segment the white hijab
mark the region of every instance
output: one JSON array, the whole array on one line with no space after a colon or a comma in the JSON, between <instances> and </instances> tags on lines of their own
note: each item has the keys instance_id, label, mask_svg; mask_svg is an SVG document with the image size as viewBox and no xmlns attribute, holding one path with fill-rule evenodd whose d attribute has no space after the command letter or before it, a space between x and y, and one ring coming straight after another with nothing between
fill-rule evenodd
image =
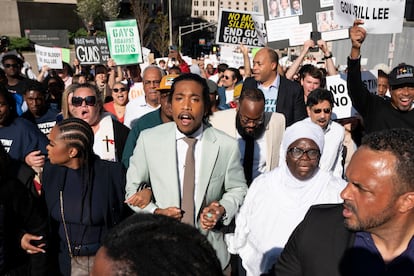
<instances>
[{"instance_id":1,"label":"white hijab","mask_svg":"<svg viewBox=\"0 0 414 276\"><path fill-rule=\"evenodd\" d=\"M335 177L331 174L318 169L310 179L303 181L299 180L292 175L287 166L284 153L283 161L277 168L256 178L249 189L244 202L236 218L236 227L234 235L225 236L230 253L238 253L242 259L242 263L248 275L259 275L268 271L276 260L294 229L304 217L310 206L316 204L341 202L340 193L347 183L343 180ZM324 136L322 129L314 123L301 121L287 128L281 144L285 154L290 145L295 141L301 138L307 138L312 140L323 150Z\"/></svg>"}]
</instances>

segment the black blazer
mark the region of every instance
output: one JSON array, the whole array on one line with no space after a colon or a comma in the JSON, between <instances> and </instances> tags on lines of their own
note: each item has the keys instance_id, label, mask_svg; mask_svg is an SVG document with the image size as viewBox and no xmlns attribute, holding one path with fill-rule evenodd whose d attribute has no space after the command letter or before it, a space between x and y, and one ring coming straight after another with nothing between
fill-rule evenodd
<instances>
[{"instance_id":1,"label":"black blazer","mask_svg":"<svg viewBox=\"0 0 414 276\"><path fill-rule=\"evenodd\" d=\"M352 248L356 234L344 227L342 212L342 204L322 204L311 207L304 219L298 226L292 234L287 243L275 267L275 275L280 276L290 275L313 276L318 275L335 276L350 275L345 271L350 268L346 255L347 249Z\"/></svg>"},{"instance_id":2,"label":"black blazer","mask_svg":"<svg viewBox=\"0 0 414 276\"><path fill-rule=\"evenodd\" d=\"M129 133L130 129L118 121L113 119L112 121L113 123L114 134L115 144L115 148L117 160L119 162L123 161L122 160L122 156L124 149L125 144Z\"/></svg>"},{"instance_id":3,"label":"black blazer","mask_svg":"<svg viewBox=\"0 0 414 276\"><path fill-rule=\"evenodd\" d=\"M289 80L284 77L280 76L280 81L279 90L276 107L276 112L284 114L286 121L286 127L307 117L304 99L304 95L300 85L295 82ZM258 88L258 82L252 77L250 77L245 79L242 90L244 90L247 88Z\"/></svg>"}]
</instances>

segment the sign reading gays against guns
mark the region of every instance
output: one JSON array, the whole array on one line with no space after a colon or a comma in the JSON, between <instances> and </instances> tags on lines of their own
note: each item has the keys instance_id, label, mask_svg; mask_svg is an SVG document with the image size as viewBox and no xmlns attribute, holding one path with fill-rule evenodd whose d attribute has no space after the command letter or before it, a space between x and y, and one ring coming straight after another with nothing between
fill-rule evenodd
<instances>
[{"instance_id":1,"label":"sign reading gays against guns","mask_svg":"<svg viewBox=\"0 0 414 276\"><path fill-rule=\"evenodd\" d=\"M142 50L140 40L139 31L138 33L137 23L135 19L131 20L113 21L105 22L107 36L109 49L111 57L115 61L117 65L121 65L141 63L143 62Z\"/></svg>"}]
</instances>

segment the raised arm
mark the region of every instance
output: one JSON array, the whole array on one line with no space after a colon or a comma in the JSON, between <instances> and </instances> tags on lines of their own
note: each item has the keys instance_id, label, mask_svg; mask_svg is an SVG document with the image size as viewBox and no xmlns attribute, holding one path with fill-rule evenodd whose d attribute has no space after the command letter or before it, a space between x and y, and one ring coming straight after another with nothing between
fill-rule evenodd
<instances>
[{"instance_id":1,"label":"raised arm","mask_svg":"<svg viewBox=\"0 0 414 276\"><path fill-rule=\"evenodd\" d=\"M248 53L248 48L246 47L242 44L241 43L239 47L243 55L244 67L245 73L245 77L251 77L252 73L251 68L251 64L250 59Z\"/></svg>"},{"instance_id":2,"label":"raised arm","mask_svg":"<svg viewBox=\"0 0 414 276\"><path fill-rule=\"evenodd\" d=\"M360 19L356 19L354 22L353 26L350 30L350 36L352 44L352 46L350 56L351 59L358 59L360 56L360 49L366 37L366 31L363 27L359 26L364 23L364 21Z\"/></svg>"},{"instance_id":3,"label":"raised arm","mask_svg":"<svg viewBox=\"0 0 414 276\"><path fill-rule=\"evenodd\" d=\"M332 59L332 54L329 50L327 44L324 40L321 39L316 42L323 53L325 62L326 69L329 76L336 75L337 73L337 71Z\"/></svg>"},{"instance_id":4,"label":"raised arm","mask_svg":"<svg viewBox=\"0 0 414 276\"><path fill-rule=\"evenodd\" d=\"M310 39L304 42L303 48L300 54L295 60L286 72L285 75L286 78L290 80L293 80L294 75L295 75L303 61L305 57L308 53L310 48L312 48L315 46L314 41Z\"/></svg>"}]
</instances>

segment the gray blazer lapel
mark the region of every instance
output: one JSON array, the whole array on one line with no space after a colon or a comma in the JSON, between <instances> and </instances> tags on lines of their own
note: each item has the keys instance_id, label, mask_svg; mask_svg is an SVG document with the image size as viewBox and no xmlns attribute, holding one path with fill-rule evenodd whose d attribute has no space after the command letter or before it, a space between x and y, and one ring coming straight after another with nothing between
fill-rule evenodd
<instances>
[{"instance_id":1,"label":"gray blazer lapel","mask_svg":"<svg viewBox=\"0 0 414 276\"><path fill-rule=\"evenodd\" d=\"M216 142L217 139L213 131L212 127L209 127L204 130L202 138L202 156L200 172L198 182L197 193L195 205L196 216L197 216L204 201L204 198L207 193L207 189L210 182L210 179L215 165L219 150L219 146Z\"/></svg>"},{"instance_id":2,"label":"gray blazer lapel","mask_svg":"<svg viewBox=\"0 0 414 276\"><path fill-rule=\"evenodd\" d=\"M151 164L153 167L149 167L151 183L154 183L157 188L153 188L154 195L156 201L167 202L167 206L163 206L163 208L173 206L180 207L181 202L180 198L180 188L177 165L176 135L175 128L175 123L170 123L170 125L162 129L162 132L156 133L157 137L162 137L153 140L154 151L147 154L152 160Z\"/></svg>"}]
</instances>

